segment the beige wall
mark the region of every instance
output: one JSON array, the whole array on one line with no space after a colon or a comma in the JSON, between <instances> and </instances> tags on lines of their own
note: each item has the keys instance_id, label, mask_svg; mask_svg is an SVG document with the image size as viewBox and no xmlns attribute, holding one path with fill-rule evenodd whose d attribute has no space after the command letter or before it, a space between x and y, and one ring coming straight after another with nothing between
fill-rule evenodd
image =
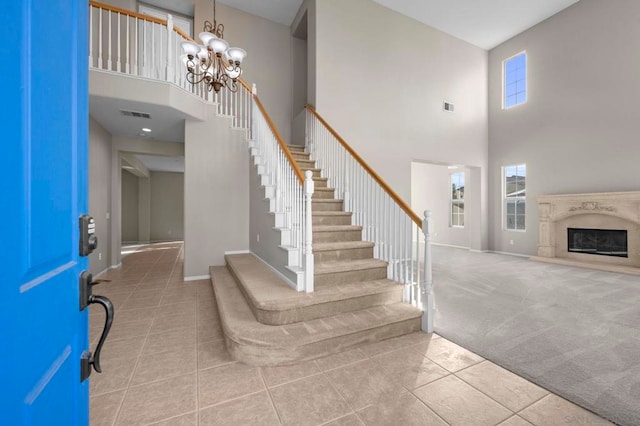
<instances>
[{"instance_id":1,"label":"beige wall","mask_svg":"<svg viewBox=\"0 0 640 426\"><path fill-rule=\"evenodd\" d=\"M98 239L98 248L89 256L90 270L93 274L97 274L108 268L111 264L111 252L110 248L111 242L110 220L111 212L111 135L96 121L90 117L89 124L89 214L93 216L96 222L96 231Z\"/></svg>"},{"instance_id":2,"label":"beige wall","mask_svg":"<svg viewBox=\"0 0 640 426\"><path fill-rule=\"evenodd\" d=\"M401 197L408 201L411 194L411 161L416 160L479 167L482 172L481 188L486 187L487 144L487 52L383 7L369 0L324 0L316 2L315 91L317 110ZM456 113L443 112L443 100L455 103ZM486 207L486 194L482 203Z\"/></svg>"},{"instance_id":3,"label":"beige wall","mask_svg":"<svg viewBox=\"0 0 640 426\"><path fill-rule=\"evenodd\" d=\"M185 126L185 172L184 177L185 199L185 233L184 274L186 278L205 277L209 275L209 266L214 265L224 265L224 253L228 251L242 251L249 250L249 157L244 131L235 130L230 127L230 119L216 116L211 106L209 118L203 122L187 120Z\"/></svg>"},{"instance_id":4,"label":"beige wall","mask_svg":"<svg viewBox=\"0 0 640 426\"><path fill-rule=\"evenodd\" d=\"M216 5L217 20L225 25L224 39L231 45L240 47L247 51L247 56L243 64L243 79L249 84L257 84L258 94L285 141L289 142L292 116L292 84L290 34L289 27L244 12L219 3ZM195 0L194 27L194 33L197 42L202 43L197 36L201 31L204 20L213 21L212 3L210 0Z\"/></svg>"},{"instance_id":5,"label":"beige wall","mask_svg":"<svg viewBox=\"0 0 640 426\"><path fill-rule=\"evenodd\" d=\"M184 173L156 172L151 172L150 177L150 237L152 241L160 241L183 240L184 236Z\"/></svg>"},{"instance_id":6,"label":"beige wall","mask_svg":"<svg viewBox=\"0 0 640 426\"><path fill-rule=\"evenodd\" d=\"M138 242L138 177L123 169L121 173L121 242Z\"/></svg>"},{"instance_id":7,"label":"beige wall","mask_svg":"<svg viewBox=\"0 0 640 426\"><path fill-rule=\"evenodd\" d=\"M489 139L491 207L490 242L493 250L533 255L537 252L538 216L536 197L540 195L570 193L585 193L638 190L640 183L640 169L637 164L640 156L638 108L637 104L640 94L638 75L640 68L640 2L633 0L602 1L598 0L582 0L569 8L495 48L489 53ZM501 219L501 166L527 163L527 191L526 232L503 231ZM528 53L528 98L527 103L505 110L501 106L502 60L524 50Z\"/></svg>"}]
</instances>

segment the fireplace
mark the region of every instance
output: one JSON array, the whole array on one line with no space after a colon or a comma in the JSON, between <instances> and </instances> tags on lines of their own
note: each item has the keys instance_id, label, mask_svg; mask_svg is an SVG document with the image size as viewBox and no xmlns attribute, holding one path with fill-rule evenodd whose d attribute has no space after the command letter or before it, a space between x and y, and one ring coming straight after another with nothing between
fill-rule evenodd
<instances>
[{"instance_id":1,"label":"fireplace","mask_svg":"<svg viewBox=\"0 0 640 426\"><path fill-rule=\"evenodd\" d=\"M568 251L571 252L620 257L628 257L627 238L627 230L621 230L586 229L580 228L568 228Z\"/></svg>"},{"instance_id":2,"label":"fireplace","mask_svg":"<svg viewBox=\"0 0 640 426\"><path fill-rule=\"evenodd\" d=\"M632 273L640 275L640 191L631 192L545 195L538 197L538 217L539 223L538 259L568 264Z\"/></svg>"}]
</instances>

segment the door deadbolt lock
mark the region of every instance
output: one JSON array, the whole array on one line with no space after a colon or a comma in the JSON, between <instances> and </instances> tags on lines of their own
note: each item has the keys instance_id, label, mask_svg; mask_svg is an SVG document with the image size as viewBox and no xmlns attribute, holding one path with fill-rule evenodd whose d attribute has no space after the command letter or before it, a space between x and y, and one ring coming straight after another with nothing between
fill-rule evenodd
<instances>
[{"instance_id":1,"label":"door deadbolt lock","mask_svg":"<svg viewBox=\"0 0 640 426\"><path fill-rule=\"evenodd\" d=\"M91 254L97 247L98 242L96 234L96 227L95 220L92 216L84 214L79 217L80 240L79 241L79 252L80 256L87 256Z\"/></svg>"}]
</instances>

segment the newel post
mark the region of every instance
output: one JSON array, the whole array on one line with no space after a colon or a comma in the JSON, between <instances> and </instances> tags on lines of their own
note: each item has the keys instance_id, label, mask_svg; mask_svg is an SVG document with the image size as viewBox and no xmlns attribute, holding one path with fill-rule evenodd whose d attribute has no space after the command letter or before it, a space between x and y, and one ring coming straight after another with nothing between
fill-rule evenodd
<instances>
[{"instance_id":1,"label":"newel post","mask_svg":"<svg viewBox=\"0 0 640 426\"><path fill-rule=\"evenodd\" d=\"M305 225L304 246L305 278L305 290L308 294L314 291L314 255L312 249L312 196L314 192L314 182L312 178L313 174L309 169L305 173L304 189L305 201Z\"/></svg>"},{"instance_id":2,"label":"newel post","mask_svg":"<svg viewBox=\"0 0 640 426\"><path fill-rule=\"evenodd\" d=\"M173 19L171 14L168 14L167 21L167 45L166 68L166 78L168 82L174 82L175 71L174 67L173 56L173 49L171 48L175 46L175 43L173 41L174 33L173 29L174 25Z\"/></svg>"},{"instance_id":3,"label":"newel post","mask_svg":"<svg viewBox=\"0 0 640 426\"><path fill-rule=\"evenodd\" d=\"M425 236L424 270L422 288L422 307L423 311L422 322L422 329L424 332L433 333L434 312L434 299L433 290L432 267L431 240L431 232L433 227L431 213L430 209L424 212L424 218L422 222L422 230Z\"/></svg>"}]
</instances>

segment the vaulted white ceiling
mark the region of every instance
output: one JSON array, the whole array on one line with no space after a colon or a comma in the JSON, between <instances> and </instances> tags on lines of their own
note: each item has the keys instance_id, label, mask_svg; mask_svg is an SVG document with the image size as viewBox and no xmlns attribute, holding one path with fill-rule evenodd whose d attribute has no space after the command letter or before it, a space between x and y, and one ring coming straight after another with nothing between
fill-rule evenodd
<instances>
[{"instance_id":1,"label":"vaulted white ceiling","mask_svg":"<svg viewBox=\"0 0 640 426\"><path fill-rule=\"evenodd\" d=\"M577 2L578 0L372 0L378 3L396 11L484 49L489 50L498 45Z\"/></svg>"},{"instance_id":2,"label":"vaulted white ceiling","mask_svg":"<svg viewBox=\"0 0 640 426\"><path fill-rule=\"evenodd\" d=\"M580 0L372 0L382 5L484 49L488 50L498 45L575 3ZM303 0L217 0L218 2L285 25L291 24ZM145 0L146 3L184 13L193 10L193 0ZM200 23L194 23L195 28L199 28Z\"/></svg>"}]
</instances>

